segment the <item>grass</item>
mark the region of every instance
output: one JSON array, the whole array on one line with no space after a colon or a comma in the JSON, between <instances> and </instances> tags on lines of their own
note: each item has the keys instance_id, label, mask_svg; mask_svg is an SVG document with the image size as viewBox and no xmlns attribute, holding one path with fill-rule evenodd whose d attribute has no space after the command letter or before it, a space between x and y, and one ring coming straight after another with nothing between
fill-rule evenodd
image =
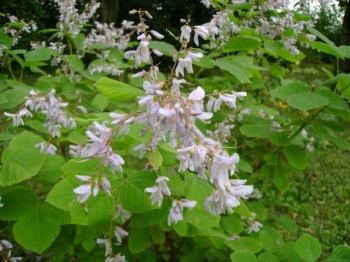
<instances>
[{"instance_id":1,"label":"grass","mask_svg":"<svg viewBox=\"0 0 350 262\"><path fill-rule=\"evenodd\" d=\"M264 197L262 199L265 205L269 210L271 221L277 215L288 215L295 221L298 226L298 230L292 233L284 231L283 233L285 241L295 241L304 233L309 233L319 240L322 246L322 258L327 257L337 245L350 245L350 219L349 215L350 193L348 182L350 173L350 169L348 153L333 147L325 147L322 149L318 149L311 153L310 152L309 165L304 178L293 177L290 185L290 189L284 194L279 193L271 183L265 183L261 189Z\"/></svg>"}]
</instances>

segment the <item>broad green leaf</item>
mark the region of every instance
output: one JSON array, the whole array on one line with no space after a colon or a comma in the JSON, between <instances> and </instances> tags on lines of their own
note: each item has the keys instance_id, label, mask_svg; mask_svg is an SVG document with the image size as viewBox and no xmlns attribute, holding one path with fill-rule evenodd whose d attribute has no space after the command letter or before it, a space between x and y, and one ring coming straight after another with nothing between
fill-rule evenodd
<instances>
[{"instance_id":1,"label":"broad green leaf","mask_svg":"<svg viewBox=\"0 0 350 262\"><path fill-rule=\"evenodd\" d=\"M240 127L240 132L244 135L248 137L265 138L266 138L269 132L270 126L266 124L245 124Z\"/></svg>"},{"instance_id":2,"label":"broad green leaf","mask_svg":"<svg viewBox=\"0 0 350 262\"><path fill-rule=\"evenodd\" d=\"M139 89L124 83L109 78L103 77L98 81L94 85L98 90L112 101L119 102L125 102L134 100L136 97L144 95L143 91Z\"/></svg>"},{"instance_id":3,"label":"broad green leaf","mask_svg":"<svg viewBox=\"0 0 350 262\"><path fill-rule=\"evenodd\" d=\"M280 247L275 254L278 259L284 262L305 262L305 260L301 258L298 254L295 249L295 243L293 242L288 242Z\"/></svg>"},{"instance_id":4,"label":"broad green leaf","mask_svg":"<svg viewBox=\"0 0 350 262\"><path fill-rule=\"evenodd\" d=\"M192 63L200 67L206 68L210 69L215 67L215 64L213 59L208 56L204 55L201 59L197 60L192 60Z\"/></svg>"},{"instance_id":5,"label":"broad green leaf","mask_svg":"<svg viewBox=\"0 0 350 262\"><path fill-rule=\"evenodd\" d=\"M231 74L236 77L241 84L246 83L250 83L249 77L248 76L245 72L244 70L237 66L232 63L222 60L215 60L215 65L219 67L222 70L227 71Z\"/></svg>"},{"instance_id":6,"label":"broad green leaf","mask_svg":"<svg viewBox=\"0 0 350 262\"><path fill-rule=\"evenodd\" d=\"M156 244L162 244L164 243L166 238L165 233L159 226L160 225L156 225L149 228L150 230L151 238L153 243Z\"/></svg>"},{"instance_id":7,"label":"broad green leaf","mask_svg":"<svg viewBox=\"0 0 350 262\"><path fill-rule=\"evenodd\" d=\"M350 261L350 248L343 245L339 245L335 247L331 254L327 257L325 261L328 262L346 262Z\"/></svg>"},{"instance_id":8,"label":"broad green leaf","mask_svg":"<svg viewBox=\"0 0 350 262\"><path fill-rule=\"evenodd\" d=\"M46 61L50 59L52 53L50 49L48 48L42 47L28 52L24 54L25 61Z\"/></svg>"},{"instance_id":9,"label":"broad green leaf","mask_svg":"<svg viewBox=\"0 0 350 262\"><path fill-rule=\"evenodd\" d=\"M212 237L216 237L221 239L223 240L230 241L230 237L223 233L213 228L209 228L205 226L198 224L193 224L199 231L201 235Z\"/></svg>"},{"instance_id":10,"label":"broad green leaf","mask_svg":"<svg viewBox=\"0 0 350 262\"><path fill-rule=\"evenodd\" d=\"M25 248L32 251L36 252L40 254L42 253L51 245L58 235L60 231L60 220L58 216L53 212L51 207L47 204L44 204L33 210L27 214L14 224L13 228L13 232L15 240Z\"/></svg>"},{"instance_id":11,"label":"broad green leaf","mask_svg":"<svg viewBox=\"0 0 350 262\"><path fill-rule=\"evenodd\" d=\"M28 95L26 93L21 91L12 89L13 90L6 90L0 94L3 96L7 99L7 102L5 103L0 104L0 109L9 109L13 110L13 108L21 104L25 101L25 97Z\"/></svg>"},{"instance_id":12,"label":"broad green leaf","mask_svg":"<svg viewBox=\"0 0 350 262\"><path fill-rule=\"evenodd\" d=\"M11 141L8 148L3 151L2 157L2 161L3 165L0 175L0 185L4 186L11 185L15 184L27 179L36 175L44 163L45 159L45 155L41 153L39 149L34 147L37 144L43 142L42 138L32 133L25 131L15 136Z\"/></svg>"},{"instance_id":13,"label":"broad green leaf","mask_svg":"<svg viewBox=\"0 0 350 262\"><path fill-rule=\"evenodd\" d=\"M187 236L188 226L186 222L184 221L180 221L176 224L173 224L173 227L176 233L181 237L185 237Z\"/></svg>"},{"instance_id":14,"label":"broad green leaf","mask_svg":"<svg viewBox=\"0 0 350 262\"><path fill-rule=\"evenodd\" d=\"M277 57L278 51L283 48L283 44L281 42L272 40L265 40L264 42L264 46L265 48L268 52L268 54L272 55L276 57Z\"/></svg>"},{"instance_id":15,"label":"broad green leaf","mask_svg":"<svg viewBox=\"0 0 350 262\"><path fill-rule=\"evenodd\" d=\"M188 173L185 177L185 195L187 199L197 201L197 203L195 209L202 210L204 210L204 204L206 199L213 193L213 189L207 181L203 179L192 173Z\"/></svg>"},{"instance_id":16,"label":"broad green leaf","mask_svg":"<svg viewBox=\"0 0 350 262\"><path fill-rule=\"evenodd\" d=\"M159 143L158 149L161 154L163 158L162 165L166 167L171 167L176 166L179 162L177 159L177 154L175 149L170 144L166 143L161 143L160 145Z\"/></svg>"},{"instance_id":17,"label":"broad green leaf","mask_svg":"<svg viewBox=\"0 0 350 262\"><path fill-rule=\"evenodd\" d=\"M232 214L227 216L222 216L220 220L220 223L223 229L230 235L235 235L240 233L244 231L244 228L242 220L239 216L239 219L236 215Z\"/></svg>"},{"instance_id":18,"label":"broad green leaf","mask_svg":"<svg viewBox=\"0 0 350 262\"><path fill-rule=\"evenodd\" d=\"M71 39L73 43L77 49L83 49L84 45L85 35L82 33L80 33L76 35L72 38Z\"/></svg>"},{"instance_id":19,"label":"broad green leaf","mask_svg":"<svg viewBox=\"0 0 350 262\"><path fill-rule=\"evenodd\" d=\"M108 97L107 97L102 94L97 94L92 101L92 105L99 109L101 111L102 111L109 105L109 101Z\"/></svg>"},{"instance_id":20,"label":"broad green leaf","mask_svg":"<svg viewBox=\"0 0 350 262\"><path fill-rule=\"evenodd\" d=\"M65 161L63 157L59 155L51 156L53 155L47 155L44 163L40 170L39 170L37 178L36 176L36 181L43 182L50 182L57 183L63 175L63 173L60 169L65 165Z\"/></svg>"},{"instance_id":21,"label":"broad green leaf","mask_svg":"<svg viewBox=\"0 0 350 262\"><path fill-rule=\"evenodd\" d=\"M74 188L67 179L63 179L52 188L49 194L46 199L47 202L54 206L58 208L66 211L70 211L69 203L70 203L77 198L76 194L73 192Z\"/></svg>"},{"instance_id":22,"label":"broad green leaf","mask_svg":"<svg viewBox=\"0 0 350 262\"><path fill-rule=\"evenodd\" d=\"M347 104L344 100L343 98L342 98L337 94L328 89L321 89L314 92L322 96L328 100L329 102L327 105L328 107L333 108L339 110L347 110L349 109Z\"/></svg>"},{"instance_id":23,"label":"broad green leaf","mask_svg":"<svg viewBox=\"0 0 350 262\"><path fill-rule=\"evenodd\" d=\"M259 235L259 239L262 244L264 249L267 251L272 251L278 248L280 245L277 244L275 239L273 237L268 231L263 229L263 230L260 231Z\"/></svg>"},{"instance_id":24,"label":"broad green leaf","mask_svg":"<svg viewBox=\"0 0 350 262\"><path fill-rule=\"evenodd\" d=\"M133 214L133 220L137 225L140 228L152 226L167 220L168 214L169 216L169 211L171 207L171 205L170 201L164 200L163 201L162 205L160 209L153 209L147 212L135 214Z\"/></svg>"},{"instance_id":25,"label":"broad green leaf","mask_svg":"<svg viewBox=\"0 0 350 262\"><path fill-rule=\"evenodd\" d=\"M305 92L303 93L299 93L292 96L288 98L287 103L292 107L302 110L307 111L325 105L329 103L329 100L322 96L316 93L309 92Z\"/></svg>"},{"instance_id":26,"label":"broad green leaf","mask_svg":"<svg viewBox=\"0 0 350 262\"><path fill-rule=\"evenodd\" d=\"M232 241L227 241L226 243L229 247L235 251L244 251L242 250L250 251L254 253L259 253L262 249L262 244L259 240L249 237L244 236Z\"/></svg>"},{"instance_id":27,"label":"broad green leaf","mask_svg":"<svg viewBox=\"0 0 350 262\"><path fill-rule=\"evenodd\" d=\"M240 199L240 204L239 206L234 208L234 212L238 214L242 215L248 218L253 218L253 217L250 210L249 209L243 201L244 200Z\"/></svg>"},{"instance_id":28,"label":"broad green leaf","mask_svg":"<svg viewBox=\"0 0 350 262\"><path fill-rule=\"evenodd\" d=\"M83 71L84 71L84 65L81 59L79 58L75 55L67 55L66 58L69 63L74 69L75 70L80 73Z\"/></svg>"},{"instance_id":29,"label":"broad green leaf","mask_svg":"<svg viewBox=\"0 0 350 262\"><path fill-rule=\"evenodd\" d=\"M252 212L256 214L256 219L260 221L263 221L267 219L267 211L264 205L261 201L254 201L250 200L249 202L249 206Z\"/></svg>"},{"instance_id":30,"label":"broad green leaf","mask_svg":"<svg viewBox=\"0 0 350 262\"><path fill-rule=\"evenodd\" d=\"M294 167L298 169L304 169L307 167L308 163L308 157L306 151L297 146L292 145L284 148L284 152L289 164Z\"/></svg>"},{"instance_id":31,"label":"broad green leaf","mask_svg":"<svg viewBox=\"0 0 350 262\"><path fill-rule=\"evenodd\" d=\"M260 38L255 37L243 36L234 36L225 44L224 48L224 52L228 52L239 51L248 50L250 51L255 50L261 45L261 41Z\"/></svg>"},{"instance_id":32,"label":"broad green leaf","mask_svg":"<svg viewBox=\"0 0 350 262\"><path fill-rule=\"evenodd\" d=\"M284 77L286 75L286 71L285 71L284 67L281 66L275 63L270 63L270 70L272 75L276 77Z\"/></svg>"},{"instance_id":33,"label":"broad green leaf","mask_svg":"<svg viewBox=\"0 0 350 262\"><path fill-rule=\"evenodd\" d=\"M312 27L308 26L307 25L307 30L311 33L316 36L322 40L327 44L332 47L335 47L335 44L320 32L316 29Z\"/></svg>"},{"instance_id":34,"label":"broad green leaf","mask_svg":"<svg viewBox=\"0 0 350 262\"><path fill-rule=\"evenodd\" d=\"M69 205L71 209L71 224L94 226L99 224L106 223L110 222L112 218L115 213L115 205L112 197L108 195L104 192L100 192L96 197L91 196L84 205L86 205L83 209L83 205L75 200L72 201Z\"/></svg>"},{"instance_id":35,"label":"broad green leaf","mask_svg":"<svg viewBox=\"0 0 350 262\"><path fill-rule=\"evenodd\" d=\"M171 55L172 51L176 50L174 49L176 48L172 45L165 42L159 41L151 41L149 42L149 46L151 49L155 49L165 54Z\"/></svg>"},{"instance_id":36,"label":"broad green leaf","mask_svg":"<svg viewBox=\"0 0 350 262\"><path fill-rule=\"evenodd\" d=\"M285 146L289 144L289 141L285 133L275 132L274 133L270 133L268 134L268 138L270 141L272 143L279 146Z\"/></svg>"},{"instance_id":37,"label":"broad green leaf","mask_svg":"<svg viewBox=\"0 0 350 262\"><path fill-rule=\"evenodd\" d=\"M189 223L197 227L198 226L208 228L208 229L213 227L219 224L220 217L219 216L215 217L207 211L201 211L194 209L190 210L186 210L184 217L184 220Z\"/></svg>"},{"instance_id":38,"label":"broad green leaf","mask_svg":"<svg viewBox=\"0 0 350 262\"><path fill-rule=\"evenodd\" d=\"M296 94L300 93L304 93L309 91L308 87L303 83L301 82L292 82L277 88L271 91L270 94L275 97L283 99L284 98L288 98Z\"/></svg>"},{"instance_id":39,"label":"broad green leaf","mask_svg":"<svg viewBox=\"0 0 350 262\"><path fill-rule=\"evenodd\" d=\"M167 183L172 195L184 196L185 194L185 182L179 174L174 174L176 175L170 175L169 177L170 181ZM163 174L164 167L162 167L162 172Z\"/></svg>"},{"instance_id":40,"label":"broad green leaf","mask_svg":"<svg viewBox=\"0 0 350 262\"><path fill-rule=\"evenodd\" d=\"M289 232L293 233L298 231L298 227L294 220L288 216L284 215L279 215L281 216L277 216L276 219L277 223L281 226L286 230Z\"/></svg>"},{"instance_id":41,"label":"broad green leaf","mask_svg":"<svg viewBox=\"0 0 350 262\"><path fill-rule=\"evenodd\" d=\"M310 235L306 233L305 232L298 240L295 244L295 249L298 255L302 258L309 262L313 262L317 260L320 257L321 253L321 245L315 238Z\"/></svg>"},{"instance_id":42,"label":"broad green leaf","mask_svg":"<svg viewBox=\"0 0 350 262\"><path fill-rule=\"evenodd\" d=\"M7 82L6 83L11 87L16 90L23 92L28 92L32 90L33 89L32 87L28 85L23 82L9 79L5 81Z\"/></svg>"},{"instance_id":43,"label":"broad green leaf","mask_svg":"<svg viewBox=\"0 0 350 262\"><path fill-rule=\"evenodd\" d=\"M261 254L260 254L258 258L258 262L280 262L280 260L274 255L270 253L265 252Z\"/></svg>"},{"instance_id":44,"label":"broad green leaf","mask_svg":"<svg viewBox=\"0 0 350 262\"><path fill-rule=\"evenodd\" d=\"M286 168L280 165L278 165L275 170L274 173L274 177L273 179L274 183L278 189L282 192L286 192L288 190L289 186L289 181L290 171Z\"/></svg>"},{"instance_id":45,"label":"broad green leaf","mask_svg":"<svg viewBox=\"0 0 350 262\"><path fill-rule=\"evenodd\" d=\"M3 30L1 30L0 33L0 45L4 45L6 48L6 50L10 50L11 48L12 42L12 38L8 35L3 32Z\"/></svg>"},{"instance_id":46,"label":"broad green leaf","mask_svg":"<svg viewBox=\"0 0 350 262\"><path fill-rule=\"evenodd\" d=\"M134 228L129 232L128 241L128 246L130 250L131 253L139 253L148 248L151 244L149 230L148 228L144 228L140 229L136 228Z\"/></svg>"},{"instance_id":47,"label":"broad green leaf","mask_svg":"<svg viewBox=\"0 0 350 262\"><path fill-rule=\"evenodd\" d=\"M40 61L24 61L22 64L23 67L36 67L45 66L48 64Z\"/></svg>"},{"instance_id":48,"label":"broad green leaf","mask_svg":"<svg viewBox=\"0 0 350 262\"><path fill-rule=\"evenodd\" d=\"M294 62L303 60L305 57L305 55L304 54L300 52L300 53L296 55L292 55L290 51L284 48L278 51L278 55L282 57L284 59L290 62Z\"/></svg>"},{"instance_id":49,"label":"broad green leaf","mask_svg":"<svg viewBox=\"0 0 350 262\"><path fill-rule=\"evenodd\" d=\"M336 47L333 47L324 43L316 41L314 41L310 42L310 44L313 48L317 49L317 50L327 54L332 55L338 58L343 58L343 57L339 52Z\"/></svg>"},{"instance_id":50,"label":"broad green leaf","mask_svg":"<svg viewBox=\"0 0 350 262\"><path fill-rule=\"evenodd\" d=\"M25 216L38 206L38 202L36 198L27 188L21 187L15 187L3 193L1 201L4 205L1 209L0 216L0 220L7 221L17 220Z\"/></svg>"},{"instance_id":51,"label":"broad green leaf","mask_svg":"<svg viewBox=\"0 0 350 262\"><path fill-rule=\"evenodd\" d=\"M14 136L13 134L7 133L0 133L0 141L6 141L11 140Z\"/></svg>"},{"instance_id":52,"label":"broad green leaf","mask_svg":"<svg viewBox=\"0 0 350 262\"><path fill-rule=\"evenodd\" d=\"M152 168L152 169L157 171L162 164L163 160L163 158L160 152L157 149L154 151L149 152L148 156L149 162Z\"/></svg>"},{"instance_id":53,"label":"broad green leaf","mask_svg":"<svg viewBox=\"0 0 350 262\"><path fill-rule=\"evenodd\" d=\"M230 255L230 258L232 262L257 262L256 256L250 251L237 251Z\"/></svg>"},{"instance_id":54,"label":"broad green leaf","mask_svg":"<svg viewBox=\"0 0 350 262\"><path fill-rule=\"evenodd\" d=\"M338 47L337 50L344 58L350 58L350 47L348 46L347 46L342 45Z\"/></svg>"},{"instance_id":55,"label":"broad green leaf","mask_svg":"<svg viewBox=\"0 0 350 262\"><path fill-rule=\"evenodd\" d=\"M251 165L248 162L241 159L240 159L239 163L235 166L239 169L237 170L248 173L253 173L253 169Z\"/></svg>"},{"instance_id":56,"label":"broad green leaf","mask_svg":"<svg viewBox=\"0 0 350 262\"><path fill-rule=\"evenodd\" d=\"M156 176L155 172L151 173L150 171L143 171L131 176L124 180L120 190L120 203L122 204L123 208L133 213L139 213L146 212L152 209L151 200L151 194L144 192L146 188L150 188L156 184Z\"/></svg>"}]
</instances>

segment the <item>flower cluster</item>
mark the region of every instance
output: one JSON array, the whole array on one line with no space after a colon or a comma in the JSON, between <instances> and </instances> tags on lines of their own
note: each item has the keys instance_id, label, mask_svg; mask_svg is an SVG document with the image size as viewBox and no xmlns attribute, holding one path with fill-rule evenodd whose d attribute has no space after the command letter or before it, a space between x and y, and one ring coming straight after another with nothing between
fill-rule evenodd
<instances>
[{"instance_id":1,"label":"flower cluster","mask_svg":"<svg viewBox=\"0 0 350 262\"><path fill-rule=\"evenodd\" d=\"M241 30L245 30L247 28L254 28L261 36L265 36L271 39L281 41L286 49L293 55L296 55L300 52L296 45L297 40L299 35L304 35L311 41L316 39L316 37L310 34L302 33L307 26L313 26L312 21L299 21L294 18L294 14L289 9L289 1L278 1L272 0L264 1L258 5L253 5L248 12L252 12L255 14L250 18L245 17L240 24L234 22L228 17L234 14L235 10L234 5L239 4L246 3L246 1L231 1L232 5L230 9L222 10L219 11L215 14L210 22L203 25L203 27L207 29L211 38L215 39L215 42L211 42L211 46L220 48L224 46L231 37L238 34ZM200 1L208 8L211 4L209 0L205 0ZM309 46L307 41L301 43L307 47ZM272 11L277 15L268 15L268 13ZM284 33L289 30L290 34Z\"/></svg>"},{"instance_id":2,"label":"flower cluster","mask_svg":"<svg viewBox=\"0 0 350 262\"><path fill-rule=\"evenodd\" d=\"M14 262L21 261L22 259L22 257L12 257L11 254L11 250L13 246L8 240L3 240L5 239L1 240L0 241L0 255L2 252L2 257L4 262Z\"/></svg>"}]
</instances>

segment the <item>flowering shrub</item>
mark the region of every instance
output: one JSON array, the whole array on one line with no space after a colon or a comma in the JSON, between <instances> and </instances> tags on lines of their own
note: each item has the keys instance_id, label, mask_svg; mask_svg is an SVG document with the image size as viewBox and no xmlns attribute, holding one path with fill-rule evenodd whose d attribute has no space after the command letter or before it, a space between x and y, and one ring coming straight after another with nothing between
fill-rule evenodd
<instances>
[{"instance_id":1,"label":"flowering shrub","mask_svg":"<svg viewBox=\"0 0 350 262\"><path fill-rule=\"evenodd\" d=\"M57 29L44 29L43 33L51 33L57 42L32 43L32 51L11 49L18 35L7 28L29 27L25 22L18 24L13 16L0 32L0 60L9 70L13 79L1 74L0 108L4 110L4 119L11 119L14 127L0 135L8 143L2 154L0 184L3 188L0 219L15 222L6 226L7 238L33 253L28 255L41 259L49 257L51 261L81 260L86 261L164 261L216 261L220 260L249 261L316 261L322 253L319 241L306 233L295 243L285 243L279 232L267 220L266 210L260 200L259 184L251 185L255 174L272 181L281 192L286 192L293 174L301 175L308 163L307 152L314 149L314 136L331 141L347 151L350 147L346 141L336 137L332 129L340 130L335 121L349 121L349 110L345 101L349 96L347 74L334 76L328 71L330 79L323 83L324 87L313 88L306 83L283 79L285 72L279 61L295 62L305 57L298 49L298 44L312 47L341 59L348 56L348 47L337 47L312 27L309 17L290 10L284 1L201 1L217 9L212 20L201 25L192 25L190 19L182 19L181 35L163 34L147 26L147 20L153 17L148 11L131 10L130 15L138 15L139 24L124 20L120 28L96 22L94 27L87 31L86 24L100 5L92 0L79 15L72 1L57 1L61 17ZM17 79L10 64L14 61L40 75L33 88ZM19 257L11 258L12 243L1 239L0 251L4 261L19 261ZM349 254L345 247L339 245L329 257L330 261ZM282 216L278 221L288 230L295 230L296 224L290 217ZM48 75L41 67L48 62L57 69L55 75ZM158 62L159 58L172 59L173 65L168 71ZM178 43L178 49L162 40L172 36ZM94 59L85 67L84 58L87 54ZM333 92L325 86L337 82L337 89ZM270 86L264 81L273 78L276 84ZM262 100L252 98L267 94L272 95ZM135 33L137 44L128 42ZM315 41L317 36L325 42Z\"/></svg>"}]
</instances>

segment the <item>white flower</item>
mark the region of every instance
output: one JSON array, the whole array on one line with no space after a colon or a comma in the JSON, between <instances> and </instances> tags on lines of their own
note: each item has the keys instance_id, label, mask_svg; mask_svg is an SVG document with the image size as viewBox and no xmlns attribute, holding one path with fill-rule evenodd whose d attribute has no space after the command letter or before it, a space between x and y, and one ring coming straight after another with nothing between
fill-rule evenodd
<instances>
[{"instance_id":1,"label":"white flower","mask_svg":"<svg viewBox=\"0 0 350 262\"><path fill-rule=\"evenodd\" d=\"M40 147L40 151L41 153L55 155L55 153L57 150L57 148L52 144L48 142L41 142L43 143L39 143L35 145L35 149L36 148Z\"/></svg>"},{"instance_id":2,"label":"white flower","mask_svg":"<svg viewBox=\"0 0 350 262\"><path fill-rule=\"evenodd\" d=\"M175 71L175 75L178 77L180 73L183 77L184 75L184 68L186 69L188 73L193 73L192 62L191 58L189 57L185 57L187 58L179 58L177 66Z\"/></svg>"},{"instance_id":3,"label":"white flower","mask_svg":"<svg viewBox=\"0 0 350 262\"><path fill-rule=\"evenodd\" d=\"M128 211L122 208L122 207L119 203L116 207L116 213L113 218L114 219L118 218L119 216L120 218L123 223L131 217L131 213Z\"/></svg>"},{"instance_id":4,"label":"white flower","mask_svg":"<svg viewBox=\"0 0 350 262\"><path fill-rule=\"evenodd\" d=\"M249 218L248 225L247 233L250 234L253 232L257 232L256 233L260 231L260 229L263 225L259 222L251 218Z\"/></svg>"},{"instance_id":5,"label":"white flower","mask_svg":"<svg viewBox=\"0 0 350 262\"><path fill-rule=\"evenodd\" d=\"M72 191L78 195L77 201L81 203L83 203L87 201L91 194L91 184L86 184L88 185L82 185Z\"/></svg>"},{"instance_id":6,"label":"white flower","mask_svg":"<svg viewBox=\"0 0 350 262\"><path fill-rule=\"evenodd\" d=\"M5 240L0 240L0 251L2 251L4 247L8 249L12 249L13 246L9 241Z\"/></svg>"},{"instance_id":7,"label":"white flower","mask_svg":"<svg viewBox=\"0 0 350 262\"><path fill-rule=\"evenodd\" d=\"M146 192L151 193L151 201L153 206L156 203L158 203L159 208L160 207L162 203L163 198L163 194L170 196L171 194L170 190L167 185L165 181L169 181L169 178L167 177L161 176L157 178L156 183L158 183L154 186L150 188L146 188L145 191Z\"/></svg>"},{"instance_id":8,"label":"white flower","mask_svg":"<svg viewBox=\"0 0 350 262\"><path fill-rule=\"evenodd\" d=\"M114 232L116 238L118 243L121 244L122 242L122 237L127 236L128 236L128 232L127 232L120 227L116 226L116 228Z\"/></svg>"},{"instance_id":9,"label":"white flower","mask_svg":"<svg viewBox=\"0 0 350 262\"><path fill-rule=\"evenodd\" d=\"M190 201L186 199L183 199L179 201L178 200L174 200L171 207L170 212L168 216L168 224L170 227L173 221L176 225L178 221L182 221L183 219L183 208L185 207L191 209L196 205L196 201Z\"/></svg>"},{"instance_id":10,"label":"white flower","mask_svg":"<svg viewBox=\"0 0 350 262\"><path fill-rule=\"evenodd\" d=\"M156 31L154 30L149 31L153 34L151 35L153 35L158 39L162 39L165 37Z\"/></svg>"},{"instance_id":11,"label":"white flower","mask_svg":"<svg viewBox=\"0 0 350 262\"><path fill-rule=\"evenodd\" d=\"M99 244L104 244L105 246L105 256L111 255L113 252L113 250L110 242L109 239L102 239L98 238L97 240L96 238L96 243Z\"/></svg>"},{"instance_id":12,"label":"white flower","mask_svg":"<svg viewBox=\"0 0 350 262\"><path fill-rule=\"evenodd\" d=\"M203 26L195 26L194 33L195 31L194 41L197 46L199 45L198 36L200 36L204 39L206 39L209 35L209 31Z\"/></svg>"},{"instance_id":13,"label":"white flower","mask_svg":"<svg viewBox=\"0 0 350 262\"><path fill-rule=\"evenodd\" d=\"M14 127L15 126L24 125L24 123L20 114L13 114L5 112L4 111L4 115L8 116L8 117L12 118L13 122Z\"/></svg>"},{"instance_id":14,"label":"white flower","mask_svg":"<svg viewBox=\"0 0 350 262\"><path fill-rule=\"evenodd\" d=\"M183 42L185 40L187 42L189 42L190 41L191 27L186 24L187 25L182 26L181 29L180 41Z\"/></svg>"}]
</instances>

